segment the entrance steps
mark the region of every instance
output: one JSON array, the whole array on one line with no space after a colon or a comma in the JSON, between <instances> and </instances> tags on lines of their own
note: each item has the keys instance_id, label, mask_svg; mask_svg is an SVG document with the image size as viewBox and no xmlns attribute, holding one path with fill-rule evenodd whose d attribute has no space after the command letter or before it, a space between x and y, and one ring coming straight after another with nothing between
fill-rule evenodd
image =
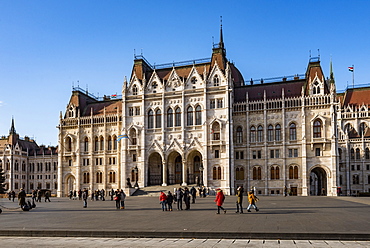
<instances>
[{"instance_id":1,"label":"entrance steps","mask_svg":"<svg viewBox=\"0 0 370 248\"><path fill-rule=\"evenodd\" d=\"M182 186L179 184L173 184L175 185L163 186L158 185L154 186L150 186L142 188L140 188L133 193L132 196L157 196L159 197L161 191L165 192L167 195L168 191L171 191L172 195L174 193L174 189L177 188L181 187L182 188L188 187L189 189L193 186L197 189L199 187L194 184L194 185Z\"/></svg>"}]
</instances>

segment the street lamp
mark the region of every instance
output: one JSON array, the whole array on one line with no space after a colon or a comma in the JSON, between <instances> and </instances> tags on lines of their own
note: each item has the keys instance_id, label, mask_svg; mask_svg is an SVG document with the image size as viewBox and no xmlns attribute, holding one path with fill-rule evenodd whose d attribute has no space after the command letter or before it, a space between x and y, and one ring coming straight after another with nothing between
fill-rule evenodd
<instances>
[{"instance_id":1,"label":"street lamp","mask_svg":"<svg viewBox=\"0 0 370 248\"><path fill-rule=\"evenodd\" d=\"M134 169L135 177L136 181L134 186L137 190L139 188L138 181L138 169L136 165Z\"/></svg>"},{"instance_id":2,"label":"street lamp","mask_svg":"<svg viewBox=\"0 0 370 248\"><path fill-rule=\"evenodd\" d=\"M201 187L203 184L203 171L204 169L202 165L199 167L200 173L200 182L199 183Z\"/></svg>"}]
</instances>

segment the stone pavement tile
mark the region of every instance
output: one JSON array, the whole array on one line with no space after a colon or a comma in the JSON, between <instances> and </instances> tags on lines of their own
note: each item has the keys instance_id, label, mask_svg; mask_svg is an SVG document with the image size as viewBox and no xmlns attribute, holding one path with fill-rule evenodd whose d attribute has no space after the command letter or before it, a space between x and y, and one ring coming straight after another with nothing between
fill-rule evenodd
<instances>
[{"instance_id":1,"label":"stone pavement tile","mask_svg":"<svg viewBox=\"0 0 370 248\"><path fill-rule=\"evenodd\" d=\"M252 247L263 247L263 240L250 240L247 246L245 246L249 248Z\"/></svg>"},{"instance_id":2,"label":"stone pavement tile","mask_svg":"<svg viewBox=\"0 0 370 248\"><path fill-rule=\"evenodd\" d=\"M232 247L247 247L250 240L248 239L237 239L236 241L235 239Z\"/></svg>"},{"instance_id":3,"label":"stone pavement tile","mask_svg":"<svg viewBox=\"0 0 370 248\"><path fill-rule=\"evenodd\" d=\"M309 240L310 244L311 242L312 247L319 248L328 248L328 244L323 240Z\"/></svg>"},{"instance_id":4,"label":"stone pavement tile","mask_svg":"<svg viewBox=\"0 0 370 248\"><path fill-rule=\"evenodd\" d=\"M190 247L194 248L195 247L202 247L207 240L205 239L191 239L188 243L183 245L182 247Z\"/></svg>"},{"instance_id":5,"label":"stone pavement tile","mask_svg":"<svg viewBox=\"0 0 370 248\"><path fill-rule=\"evenodd\" d=\"M295 247L293 248L297 247L295 243L294 244L293 240L279 240L279 247L286 248L291 248Z\"/></svg>"},{"instance_id":6,"label":"stone pavement tile","mask_svg":"<svg viewBox=\"0 0 370 248\"><path fill-rule=\"evenodd\" d=\"M370 241L341 241L346 247L357 248L361 248L370 247Z\"/></svg>"},{"instance_id":7,"label":"stone pavement tile","mask_svg":"<svg viewBox=\"0 0 370 248\"><path fill-rule=\"evenodd\" d=\"M232 246L234 242L234 240L232 239L221 239L218 243L213 246L214 247L220 248L227 247L232 247Z\"/></svg>"},{"instance_id":8,"label":"stone pavement tile","mask_svg":"<svg viewBox=\"0 0 370 248\"><path fill-rule=\"evenodd\" d=\"M313 247L309 241L307 240L294 240L294 242L296 245L296 247L301 248L311 248Z\"/></svg>"},{"instance_id":9,"label":"stone pavement tile","mask_svg":"<svg viewBox=\"0 0 370 248\"><path fill-rule=\"evenodd\" d=\"M278 240L264 240L263 245L263 247L270 248L270 247L273 248L279 247L279 245Z\"/></svg>"},{"instance_id":10,"label":"stone pavement tile","mask_svg":"<svg viewBox=\"0 0 370 248\"><path fill-rule=\"evenodd\" d=\"M181 247L189 243L190 241L191 243L191 239L167 239L165 240L160 242L161 245L163 245L163 247Z\"/></svg>"},{"instance_id":11,"label":"stone pavement tile","mask_svg":"<svg viewBox=\"0 0 370 248\"><path fill-rule=\"evenodd\" d=\"M328 247L335 248L337 248L342 247L342 248L346 247L344 243L343 245L343 242L338 240L326 240L328 241L324 241L328 244Z\"/></svg>"},{"instance_id":12,"label":"stone pavement tile","mask_svg":"<svg viewBox=\"0 0 370 248\"><path fill-rule=\"evenodd\" d=\"M221 240L219 239L207 239L206 242L202 243L204 244L198 247L213 247Z\"/></svg>"}]
</instances>

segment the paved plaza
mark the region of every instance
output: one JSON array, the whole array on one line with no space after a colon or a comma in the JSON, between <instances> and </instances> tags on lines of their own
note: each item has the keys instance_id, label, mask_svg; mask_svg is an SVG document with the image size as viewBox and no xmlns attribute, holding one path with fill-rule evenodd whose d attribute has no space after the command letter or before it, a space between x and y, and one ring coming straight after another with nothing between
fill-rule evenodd
<instances>
[{"instance_id":1,"label":"paved plaza","mask_svg":"<svg viewBox=\"0 0 370 248\"><path fill-rule=\"evenodd\" d=\"M206 247L273 247L268 245L272 244L282 246L282 242L288 247L342 247L339 245L350 244L360 247L369 247L370 235L370 198L338 197L303 197L261 196L257 204L261 211L239 214L235 213L235 196L227 196L224 206L227 210L226 214L217 215L213 195L206 198L197 198L196 203L191 205L191 210L177 211L174 205L174 211L162 211L157 197L140 196L142 197L128 197L126 201L126 208L122 210L116 210L114 201L93 201L89 200L87 209L82 207L82 201L65 198L51 198L52 202L45 202L37 203L37 207L28 212L24 212L17 208L17 202L12 202L7 199L0 199L0 204L3 212L0 216L0 240L3 245L12 240L20 243L23 239L14 237L47 237L45 242L69 242L76 241L82 247L93 239L101 240L96 242L107 242L107 247L116 245L108 242L128 242L127 246L137 247L154 246L163 246L165 241L170 242L173 246ZM134 240L141 241L133 244ZM244 209L248 205L244 202ZM87 242L80 242L81 238Z\"/></svg>"}]
</instances>

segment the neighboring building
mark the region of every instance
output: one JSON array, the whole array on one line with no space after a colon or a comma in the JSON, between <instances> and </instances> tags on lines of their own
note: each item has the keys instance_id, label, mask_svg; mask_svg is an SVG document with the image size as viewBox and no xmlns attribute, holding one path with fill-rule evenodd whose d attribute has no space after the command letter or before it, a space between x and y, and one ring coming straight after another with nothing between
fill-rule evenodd
<instances>
[{"instance_id":1,"label":"neighboring building","mask_svg":"<svg viewBox=\"0 0 370 248\"><path fill-rule=\"evenodd\" d=\"M141 187L152 185L185 185L198 183L213 188L222 188L229 194L233 193L236 186L243 185L247 188L255 187L258 194L271 195L282 195L285 187L294 195L337 195L338 185L344 194L351 194L350 185L345 188L338 181L351 185L347 177L350 172L339 170L338 149L338 130L337 123L341 122L342 108L345 112L352 102L338 102L332 68L329 78L325 79L319 58L311 58L305 75L244 82L242 75L232 62L227 60L221 28L220 42L213 47L212 58L153 66L142 56L135 56L133 68L129 82L125 80L122 91L122 98L112 95L100 99L79 88L74 88L64 116L60 115L59 136L58 186L58 196L64 196L71 190L86 188L91 190L102 189L108 190L127 187L127 179ZM363 188L356 188L356 192L366 190L364 170L360 177ZM349 136L345 142L339 137L339 145L351 143ZM359 149L366 151L364 138ZM365 169L364 162L361 169Z\"/></svg>"},{"instance_id":2,"label":"neighboring building","mask_svg":"<svg viewBox=\"0 0 370 248\"><path fill-rule=\"evenodd\" d=\"M337 95L340 102L338 109L338 156L339 160L338 175L338 186L343 194L350 192L353 194L357 194L363 192L370 192L370 131L369 127L370 117L369 107L370 103L370 87L363 87L348 89L343 93Z\"/></svg>"},{"instance_id":3,"label":"neighboring building","mask_svg":"<svg viewBox=\"0 0 370 248\"><path fill-rule=\"evenodd\" d=\"M47 189L56 194L58 185L57 182L57 158L58 160L57 148L51 147L40 146L33 140L28 137L21 139L16 132L14 124L14 120L13 119L11 127L8 137L4 136L0 138L0 166L4 171L6 180L4 184L4 188L9 191L15 190L17 193L21 187L28 193L32 193L32 190L41 189Z\"/></svg>"}]
</instances>

